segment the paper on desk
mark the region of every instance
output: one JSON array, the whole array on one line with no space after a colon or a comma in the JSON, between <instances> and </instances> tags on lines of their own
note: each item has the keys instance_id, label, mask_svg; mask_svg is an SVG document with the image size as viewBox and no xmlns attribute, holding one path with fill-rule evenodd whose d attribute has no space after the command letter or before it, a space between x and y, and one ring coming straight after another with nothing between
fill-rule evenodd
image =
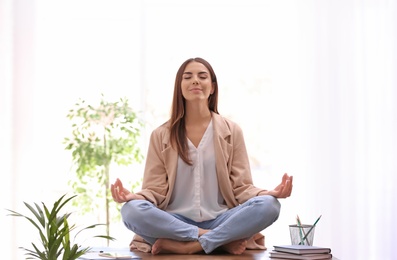
<instances>
[{"instance_id":1,"label":"paper on desk","mask_svg":"<svg viewBox=\"0 0 397 260\"><path fill-rule=\"evenodd\" d=\"M120 259L141 259L139 256L129 255L124 254L120 253L112 252L108 254L106 253L90 252L88 253L87 253L78 258L78 259L93 260L101 260Z\"/></svg>"}]
</instances>

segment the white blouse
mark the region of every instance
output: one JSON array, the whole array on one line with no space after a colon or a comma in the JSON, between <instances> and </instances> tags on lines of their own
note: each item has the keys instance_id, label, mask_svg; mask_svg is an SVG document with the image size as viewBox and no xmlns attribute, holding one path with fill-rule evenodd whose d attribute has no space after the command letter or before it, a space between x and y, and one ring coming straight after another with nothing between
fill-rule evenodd
<instances>
[{"instance_id":1,"label":"white blouse","mask_svg":"<svg viewBox=\"0 0 397 260\"><path fill-rule=\"evenodd\" d=\"M216 163L213 139L213 128L211 120L197 148L193 144L188 138L189 155L193 165L186 164L179 156L178 161L176 181L169 205L166 210L167 212L179 214L197 222L200 222L213 219L228 209L219 190L216 172Z\"/></svg>"}]
</instances>

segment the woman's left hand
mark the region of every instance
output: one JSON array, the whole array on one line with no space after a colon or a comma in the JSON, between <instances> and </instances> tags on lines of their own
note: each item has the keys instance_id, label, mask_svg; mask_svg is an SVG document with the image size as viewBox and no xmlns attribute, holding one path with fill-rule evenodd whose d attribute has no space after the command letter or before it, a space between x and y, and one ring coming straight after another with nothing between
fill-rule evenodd
<instances>
[{"instance_id":1,"label":"woman's left hand","mask_svg":"<svg viewBox=\"0 0 397 260\"><path fill-rule=\"evenodd\" d=\"M273 196L277 198L286 198L290 196L292 191L293 183L293 176L289 176L287 175L289 174L285 173L282 178L282 181L275 189L261 192L260 191L259 195L269 195Z\"/></svg>"}]
</instances>

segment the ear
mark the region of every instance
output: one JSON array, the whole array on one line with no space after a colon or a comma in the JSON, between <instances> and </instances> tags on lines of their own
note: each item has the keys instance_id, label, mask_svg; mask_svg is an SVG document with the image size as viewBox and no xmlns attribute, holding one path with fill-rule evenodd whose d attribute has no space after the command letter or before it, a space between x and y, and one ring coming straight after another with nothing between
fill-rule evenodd
<instances>
[{"instance_id":1,"label":"ear","mask_svg":"<svg viewBox=\"0 0 397 260\"><path fill-rule=\"evenodd\" d=\"M210 94L211 95L214 93L215 89L215 83L212 83L212 88Z\"/></svg>"}]
</instances>

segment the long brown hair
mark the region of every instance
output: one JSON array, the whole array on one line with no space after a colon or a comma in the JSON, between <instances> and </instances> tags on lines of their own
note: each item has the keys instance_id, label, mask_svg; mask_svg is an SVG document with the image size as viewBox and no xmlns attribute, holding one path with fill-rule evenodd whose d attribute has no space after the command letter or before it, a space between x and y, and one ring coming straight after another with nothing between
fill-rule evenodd
<instances>
[{"instance_id":1,"label":"long brown hair","mask_svg":"<svg viewBox=\"0 0 397 260\"><path fill-rule=\"evenodd\" d=\"M211 65L207 61L202 58L197 57L195 58L191 58L185 61L180 67L177 72L175 80L174 91L171 111L170 126L170 135L171 145L177 150L179 155L183 161L190 165L192 164L188 155L188 147L186 135L185 122L185 98L183 97L181 87L182 77L186 67L189 63L194 61L203 64L208 70L210 74L212 83L214 88L214 92L209 96L208 101L209 110L219 114L217 106L218 106L218 85L216 75Z\"/></svg>"}]
</instances>

